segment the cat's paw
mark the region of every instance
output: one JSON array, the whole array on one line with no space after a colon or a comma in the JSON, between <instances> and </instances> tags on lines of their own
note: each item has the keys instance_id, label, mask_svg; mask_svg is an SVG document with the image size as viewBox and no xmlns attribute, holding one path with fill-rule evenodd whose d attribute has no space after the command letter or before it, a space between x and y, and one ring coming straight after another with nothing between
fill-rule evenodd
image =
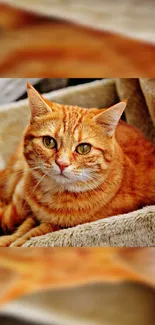
<instances>
[{"instance_id":1,"label":"cat's paw","mask_svg":"<svg viewBox=\"0 0 155 325\"><path fill-rule=\"evenodd\" d=\"M24 244L26 244L24 243L28 240L25 238L24 239L24 235L23 237L17 239L13 242L11 243L9 247L20 247Z\"/></svg>"},{"instance_id":2,"label":"cat's paw","mask_svg":"<svg viewBox=\"0 0 155 325\"><path fill-rule=\"evenodd\" d=\"M1 236L0 239L0 247L9 247L12 242L12 240L11 235L7 235L5 236Z\"/></svg>"}]
</instances>

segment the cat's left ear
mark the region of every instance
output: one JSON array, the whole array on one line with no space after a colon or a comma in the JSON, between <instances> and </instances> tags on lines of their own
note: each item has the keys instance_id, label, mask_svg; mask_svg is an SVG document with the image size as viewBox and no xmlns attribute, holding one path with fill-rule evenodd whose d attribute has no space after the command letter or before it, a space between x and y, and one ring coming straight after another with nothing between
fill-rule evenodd
<instances>
[{"instance_id":1,"label":"cat's left ear","mask_svg":"<svg viewBox=\"0 0 155 325\"><path fill-rule=\"evenodd\" d=\"M102 125L104 129L107 136L111 137L114 133L116 127L123 112L124 112L127 102L128 101L122 101L107 109L102 110L102 112L94 117L93 120L95 120L96 123Z\"/></svg>"},{"instance_id":2,"label":"cat's left ear","mask_svg":"<svg viewBox=\"0 0 155 325\"><path fill-rule=\"evenodd\" d=\"M27 83L27 90L29 102L31 110L31 117L32 119L36 117L42 116L46 114L48 114L52 112L52 110L49 105L48 105L44 99L39 93L31 84Z\"/></svg>"}]
</instances>

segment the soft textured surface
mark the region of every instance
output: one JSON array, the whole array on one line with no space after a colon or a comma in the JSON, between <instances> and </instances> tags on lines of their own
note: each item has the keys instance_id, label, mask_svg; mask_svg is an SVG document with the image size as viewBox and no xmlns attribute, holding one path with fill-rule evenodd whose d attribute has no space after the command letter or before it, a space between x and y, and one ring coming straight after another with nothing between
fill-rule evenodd
<instances>
[{"instance_id":1,"label":"soft textured surface","mask_svg":"<svg viewBox=\"0 0 155 325\"><path fill-rule=\"evenodd\" d=\"M40 246L50 247L57 246L70 246L74 247L93 246L127 246L134 247L155 246L155 207L150 206L142 209L135 212L130 213L100 220L96 222L89 223L68 229L66 229L32 239L24 245L25 247Z\"/></svg>"},{"instance_id":2,"label":"soft textured surface","mask_svg":"<svg viewBox=\"0 0 155 325\"><path fill-rule=\"evenodd\" d=\"M29 320L31 325L32 320L34 324L65 325L134 325L154 325L155 321L154 309L155 297L155 293L151 288L132 283L122 283L113 285L107 284L103 284L87 286L83 286L78 288L53 291L47 291L29 296L16 301L6 306L2 313L6 315L13 315L22 320L22 325L25 325L24 320Z\"/></svg>"},{"instance_id":3,"label":"soft textured surface","mask_svg":"<svg viewBox=\"0 0 155 325\"><path fill-rule=\"evenodd\" d=\"M32 83L30 84L35 85L41 79L37 78L30 78L26 79L20 78L1 78L0 81L0 94L1 92L0 101L0 105L15 101L22 96L25 91L25 85L26 81Z\"/></svg>"},{"instance_id":4,"label":"soft textured surface","mask_svg":"<svg viewBox=\"0 0 155 325\"><path fill-rule=\"evenodd\" d=\"M103 0L96 0L95 2L92 0L85 0L87 1L79 0L77 1L73 0L67 0L63 1L57 0L21 0L3 0L3 2L31 11L39 13L46 16L52 17L56 17L72 21L92 27L96 29L106 30L116 32L140 39L148 41L155 42L155 23L154 16L155 4L153 0L148 0L147 2L144 0L132 0L128 1L120 0L109 0L111 1Z\"/></svg>"},{"instance_id":5,"label":"soft textured surface","mask_svg":"<svg viewBox=\"0 0 155 325\"><path fill-rule=\"evenodd\" d=\"M127 121L133 125L137 126L147 138L155 142L154 111L154 84L155 80L145 79L119 79L115 80L103 80L80 86L73 87L49 93L46 97L51 100L66 104L73 104L86 107L107 107L117 102L121 98L129 98L126 113ZM155 207L146 207L144 210L131 213L127 215L114 217L98 221L94 223L87 224L70 229L60 231L56 233L52 233L39 238L32 239L26 244L29 246L33 245L48 246L99 246L153 246L155 245L154 226L155 218ZM26 100L6 106L0 107L0 151L2 154L1 160L7 161L10 155L14 150L22 135L22 130L27 123L29 118L28 102ZM7 147L6 144L6 133L7 135Z\"/></svg>"},{"instance_id":6,"label":"soft textured surface","mask_svg":"<svg viewBox=\"0 0 155 325\"><path fill-rule=\"evenodd\" d=\"M10 249L0 248L0 283L1 287L0 296L0 315L13 315L24 320L34 321L37 324L42 324L57 325L119 325L154 325L155 319L154 307L155 295L155 251L153 248L133 249L111 248L102 248L89 247L85 248L45 248L21 249L14 248ZM29 293L26 297L22 295Z\"/></svg>"},{"instance_id":7,"label":"soft textured surface","mask_svg":"<svg viewBox=\"0 0 155 325\"><path fill-rule=\"evenodd\" d=\"M25 86L27 81L33 85L39 85L39 90L46 93L53 90L66 87L68 83L68 79L58 78L51 79L45 78L27 78L29 79L23 78L0 78L0 95L1 93L0 100L0 105L6 104L11 102L16 101L23 96L26 92Z\"/></svg>"},{"instance_id":8,"label":"soft textured surface","mask_svg":"<svg viewBox=\"0 0 155 325\"><path fill-rule=\"evenodd\" d=\"M144 135L147 139L151 141L155 144L155 79L143 78L145 79L126 79L117 79L116 82L117 91L120 99L128 99L128 104L126 108L126 117L129 124L133 125L139 129Z\"/></svg>"}]
</instances>

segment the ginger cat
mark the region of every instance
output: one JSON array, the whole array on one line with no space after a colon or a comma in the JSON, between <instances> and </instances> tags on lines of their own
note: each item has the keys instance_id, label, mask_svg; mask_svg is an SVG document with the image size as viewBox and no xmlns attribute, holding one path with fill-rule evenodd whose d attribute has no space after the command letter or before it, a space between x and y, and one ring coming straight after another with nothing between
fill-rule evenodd
<instances>
[{"instance_id":1,"label":"ginger cat","mask_svg":"<svg viewBox=\"0 0 155 325\"><path fill-rule=\"evenodd\" d=\"M11 159L6 169L0 173L0 218L1 232L4 236L0 236L0 246L21 246L31 237L42 235L62 228L69 227L111 216L129 212L147 205L155 204L155 147L143 137L139 131L123 122L118 123L121 116L126 106L126 102L121 102L107 109L88 109L72 106L66 106L50 102L43 98L32 86L28 84L28 94L31 111L31 120L25 131L23 139L17 151Z\"/></svg>"}]
</instances>

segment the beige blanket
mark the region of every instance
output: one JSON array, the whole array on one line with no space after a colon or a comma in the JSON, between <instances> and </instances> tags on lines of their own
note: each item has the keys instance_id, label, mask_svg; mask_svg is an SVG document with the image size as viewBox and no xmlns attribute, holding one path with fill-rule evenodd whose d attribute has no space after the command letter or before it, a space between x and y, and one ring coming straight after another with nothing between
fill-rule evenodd
<instances>
[{"instance_id":1,"label":"beige blanket","mask_svg":"<svg viewBox=\"0 0 155 325\"><path fill-rule=\"evenodd\" d=\"M95 29L108 31L123 34L127 36L147 41L148 42L155 42L155 22L154 18L155 4L154 0L132 0L128 1L120 0L95 0L97 1L91 0L50 0L3 0L2 2L8 3L12 5L21 8L50 17L57 17L57 18L75 22L79 24L85 25Z\"/></svg>"},{"instance_id":2,"label":"beige blanket","mask_svg":"<svg viewBox=\"0 0 155 325\"><path fill-rule=\"evenodd\" d=\"M14 316L21 319L20 325L25 325L24 319L34 324L65 325L155 325L155 319L154 307L155 301L155 248L133 249L111 248L62 248L45 249L47 248L19 249L0 249L0 322L4 325L1 315ZM10 325L15 323L10 320Z\"/></svg>"},{"instance_id":3,"label":"beige blanket","mask_svg":"<svg viewBox=\"0 0 155 325\"><path fill-rule=\"evenodd\" d=\"M49 93L46 97L51 100L66 104L80 105L86 107L107 107L117 102L120 99L129 98L128 104L126 110L126 118L129 123L139 128L148 139L155 143L155 96L154 92L155 86L155 79L123 79L111 80L113 79L93 82L85 85L72 87L65 89L56 91ZM155 206L151 206L135 212L120 216L116 216L106 219L100 220L96 222L82 225L43 236L32 239L25 246L116 246L155 246ZM1 167L5 164L21 138L23 130L28 121L30 114L27 100L0 107L0 157ZM7 136L7 147L6 144L6 134Z\"/></svg>"},{"instance_id":4,"label":"beige blanket","mask_svg":"<svg viewBox=\"0 0 155 325\"><path fill-rule=\"evenodd\" d=\"M5 306L1 313L8 316L13 316L21 319L21 325L24 325L24 320L30 320L30 325L34 324L46 325L154 325L155 321L154 309L155 297L155 291L148 287L134 283L118 283L116 284L103 283L99 284L81 286L74 288L69 288L42 292L27 296L23 298Z\"/></svg>"}]
</instances>

